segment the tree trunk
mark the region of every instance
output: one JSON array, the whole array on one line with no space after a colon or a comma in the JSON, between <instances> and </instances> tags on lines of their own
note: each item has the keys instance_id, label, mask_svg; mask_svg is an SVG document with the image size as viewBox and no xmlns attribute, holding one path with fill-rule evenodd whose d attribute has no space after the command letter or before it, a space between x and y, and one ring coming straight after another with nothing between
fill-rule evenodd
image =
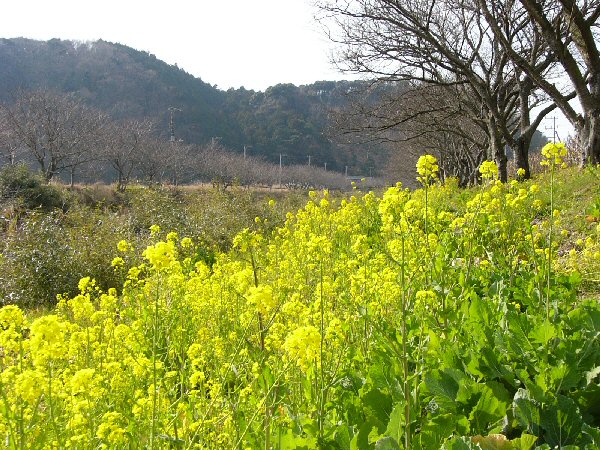
<instances>
[{"instance_id":1,"label":"tree trunk","mask_svg":"<svg viewBox=\"0 0 600 450\"><path fill-rule=\"evenodd\" d=\"M507 170L507 159L506 152L498 131L494 117L489 117L487 125L488 125L489 141L491 155L498 167L500 181L506 183L508 179Z\"/></svg>"},{"instance_id":2,"label":"tree trunk","mask_svg":"<svg viewBox=\"0 0 600 450\"><path fill-rule=\"evenodd\" d=\"M591 112L585 117L584 126L578 130L578 140L582 153L581 165L590 164L595 165L600 163L600 110L596 110Z\"/></svg>"},{"instance_id":3,"label":"tree trunk","mask_svg":"<svg viewBox=\"0 0 600 450\"><path fill-rule=\"evenodd\" d=\"M121 171L119 169L118 174L118 179L116 189L119 192L124 190L123 177L123 175Z\"/></svg>"},{"instance_id":4,"label":"tree trunk","mask_svg":"<svg viewBox=\"0 0 600 450\"><path fill-rule=\"evenodd\" d=\"M519 178L522 179L529 179L531 176L529 160L529 148L531 144L532 134L525 134L518 137L515 142L515 146L513 148L515 160L515 164L517 171L522 168L525 172L524 175Z\"/></svg>"}]
</instances>

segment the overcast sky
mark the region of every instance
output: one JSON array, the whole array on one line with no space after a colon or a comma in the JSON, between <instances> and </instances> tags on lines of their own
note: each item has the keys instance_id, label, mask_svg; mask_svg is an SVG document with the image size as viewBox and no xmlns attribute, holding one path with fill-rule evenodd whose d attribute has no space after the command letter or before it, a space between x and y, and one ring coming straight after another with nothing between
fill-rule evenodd
<instances>
[{"instance_id":1,"label":"overcast sky","mask_svg":"<svg viewBox=\"0 0 600 450\"><path fill-rule=\"evenodd\" d=\"M0 37L22 37L44 40L54 38L80 40L105 40L119 43L154 54L160 59L178 66L209 83L224 89L243 86L249 89L261 90L278 83L306 84L319 80L348 79L350 75L342 75L333 68L329 61L333 47L313 19L315 11L310 0L198 0L194 1L172 0L161 2L153 0L106 0L91 2L79 0L20 0L3 2L0 18Z\"/></svg>"}]
</instances>

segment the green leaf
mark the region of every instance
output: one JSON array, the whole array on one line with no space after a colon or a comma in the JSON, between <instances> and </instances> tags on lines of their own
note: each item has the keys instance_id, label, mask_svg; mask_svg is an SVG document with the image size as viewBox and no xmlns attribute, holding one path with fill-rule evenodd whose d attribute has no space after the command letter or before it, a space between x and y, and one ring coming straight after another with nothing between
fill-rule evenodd
<instances>
[{"instance_id":1,"label":"green leaf","mask_svg":"<svg viewBox=\"0 0 600 450\"><path fill-rule=\"evenodd\" d=\"M544 435L545 439L552 447L557 446L561 448L568 445L577 443L582 429L583 422L575 402L571 399L562 395L558 395L556 403L545 408L541 411L540 424L545 431Z\"/></svg>"},{"instance_id":2,"label":"green leaf","mask_svg":"<svg viewBox=\"0 0 600 450\"><path fill-rule=\"evenodd\" d=\"M389 421L390 415L392 411L392 401L390 396L377 389L372 389L365 394L361 396L361 402L366 416L375 420L382 433Z\"/></svg>"},{"instance_id":3,"label":"green leaf","mask_svg":"<svg viewBox=\"0 0 600 450\"><path fill-rule=\"evenodd\" d=\"M480 398L471 412L469 417L472 424L473 433L478 433L485 434L488 430L489 423L494 423L500 420L505 416L508 403L497 398L493 390L487 386L483 386Z\"/></svg>"},{"instance_id":4,"label":"green leaf","mask_svg":"<svg viewBox=\"0 0 600 450\"><path fill-rule=\"evenodd\" d=\"M297 436L295 436L291 430L287 430L285 434L281 435L279 439L279 450L309 450L317 448L317 444L316 439L312 438L308 438Z\"/></svg>"},{"instance_id":5,"label":"green leaf","mask_svg":"<svg viewBox=\"0 0 600 450\"><path fill-rule=\"evenodd\" d=\"M391 437L387 436L378 440L375 445L375 450L400 450L400 447L396 440Z\"/></svg>"},{"instance_id":6,"label":"green leaf","mask_svg":"<svg viewBox=\"0 0 600 450\"><path fill-rule=\"evenodd\" d=\"M590 439L592 444L599 446L600 446L600 428L595 427L591 427L591 426L585 423L584 422L582 429L583 434L589 437L589 441Z\"/></svg>"},{"instance_id":7,"label":"green leaf","mask_svg":"<svg viewBox=\"0 0 600 450\"><path fill-rule=\"evenodd\" d=\"M422 450L438 450L443 442L452 435L456 428L456 422L453 414L443 414L435 417L424 425L420 434L420 442Z\"/></svg>"},{"instance_id":8,"label":"green leaf","mask_svg":"<svg viewBox=\"0 0 600 450\"><path fill-rule=\"evenodd\" d=\"M351 440L350 431L348 426L344 425L340 425L334 433L334 439L340 449L345 450L350 450Z\"/></svg>"},{"instance_id":9,"label":"green leaf","mask_svg":"<svg viewBox=\"0 0 600 450\"><path fill-rule=\"evenodd\" d=\"M529 334L529 336L533 341L545 346L549 343L548 342L557 336L557 332L555 326L547 320L545 321L533 329Z\"/></svg>"},{"instance_id":10,"label":"green leaf","mask_svg":"<svg viewBox=\"0 0 600 450\"><path fill-rule=\"evenodd\" d=\"M485 347L480 353L482 357L485 364L486 368L485 372L488 377L501 379L505 380L514 386L515 385L513 373L500 363L496 354L495 351L488 347Z\"/></svg>"},{"instance_id":11,"label":"green leaf","mask_svg":"<svg viewBox=\"0 0 600 450\"><path fill-rule=\"evenodd\" d=\"M487 324L491 322L490 318L491 314L490 308L487 301L484 301L477 296L473 294L469 311L469 321L480 326Z\"/></svg>"},{"instance_id":12,"label":"green leaf","mask_svg":"<svg viewBox=\"0 0 600 450\"><path fill-rule=\"evenodd\" d=\"M529 450L533 448L539 437L525 433L523 433L520 438L515 439L511 441L515 450Z\"/></svg>"},{"instance_id":13,"label":"green leaf","mask_svg":"<svg viewBox=\"0 0 600 450\"><path fill-rule=\"evenodd\" d=\"M444 371L435 370L426 373L424 379L428 391L435 396L435 399L439 406L445 409L454 410L457 393L459 389L459 383L456 379L458 375L455 370L447 369ZM466 377L463 373L461 377L465 378Z\"/></svg>"},{"instance_id":14,"label":"green leaf","mask_svg":"<svg viewBox=\"0 0 600 450\"><path fill-rule=\"evenodd\" d=\"M507 346L514 355L523 355L534 350L528 336L530 330L532 326L525 315L509 311L506 316L509 332L506 338Z\"/></svg>"},{"instance_id":15,"label":"green leaf","mask_svg":"<svg viewBox=\"0 0 600 450\"><path fill-rule=\"evenodd\" d=\"M470 439L465 437L456 437L445 443L442 449L445 450L480 450L481 448L476 445L472 443Z\"/></svg>"},{"instance_id":16,"label":"green leaf","mask_svg":"<svg viewBox=\"0 0 600 450\"><path fill-rule=\"evenodd\" d=\"M521 427L531 434L535 435L539 435L540 429L540 414L538 404L531 397L529 392L525 389L519 389L516 393L513 400L513 413Z\"/></svg>"},{"instance_id":17,"label":"green leaf","mask_svg":"<svg viewBox=\"0 0 600 450\"><path fill-rule=\"evenodd\" d=\"M385 434L394 438L398 442L400 442L404 434L405 416L405 407L404 403L397 403L394 407L391 413Z\"/></svg>"},{"instance_id":18,"label":"green leaf","mask_svg":"<svg viewBox=\"0 0 600 450\"><path fill-rule=\"evenodd\" d=\"M351 442L350 449L353 450L367 450L372 449L375 447L369 443L369 436L373 430L373 429L377 430L377 426L371 422L367 421L360 428L358 433L354 437Z\"/></svg>"},{"instance_id":19,"label":"green leaf","mask_svg":"<svg viewBox=\"0 0 600 450\"><path fill-rule=\"evenodd\" d=\"M563 362L562 361L559 365L555 366L550 369L550 382L553 387L553 392L565 392L577 386L581 379L581 375L577 370L577 368Z\"/></svg>"},{"instance_id":20,"label":"green leaf","mask_svg":"<svg viewBox=\"0 0 600 450\"><path fill-rule=\"evenodd\" d=\"M598 418L600 418L600 385L593 384L584 389L576 391L571 393L570 396L577 404L584 420L589 423L597 423Z\"/></svg>"}]
</instances>

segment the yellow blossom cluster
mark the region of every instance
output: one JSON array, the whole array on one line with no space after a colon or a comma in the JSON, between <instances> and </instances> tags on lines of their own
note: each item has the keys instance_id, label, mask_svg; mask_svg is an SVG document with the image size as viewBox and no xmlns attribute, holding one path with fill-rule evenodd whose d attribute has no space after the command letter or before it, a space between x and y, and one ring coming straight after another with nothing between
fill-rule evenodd
<instances>
[{"instance_id":1,"label":"yellow blossom cluster","mask_svg":"<svg viewBox=\"0 0 600 450\"><path fill-rule=\"evenodd\" d=\"M567 149L564 143L559 142L557 143L549 143L544 146L541 151L542 155L544 158L541 163L541 165L548 166L564 166L564 159L567 155Z\"/></svg>"},{"instance_id":2,"label":"yellow blossom cluster","mask_svg":"<svg viewBox=\"0 0 600 450\"><path fill-rule=\"evenodd\" d=\"M417 171L419 175L418 180L424 184L427 184L438 177L439 167L437 163L437 159L432 155L423 155L419 157L416 165Z\"/></svg>"}]
</instances>

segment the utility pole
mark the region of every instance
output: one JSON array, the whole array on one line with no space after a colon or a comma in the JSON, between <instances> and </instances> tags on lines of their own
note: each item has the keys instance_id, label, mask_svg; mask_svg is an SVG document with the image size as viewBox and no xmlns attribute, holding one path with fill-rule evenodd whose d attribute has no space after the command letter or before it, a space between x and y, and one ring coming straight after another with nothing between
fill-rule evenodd
<instances>
[{"instance_id":1,"label":"utility pole","mask_svg":"<svg viewBox=\"0 0 600 450\"><path fill-rule=\"evenodd\" d=\"M324 165L324 170L327 171L327 162L325 162Z\"/></svg>"},{"instance_id":2,"label":"utility pole","mask_svg":"<svg viewBox=\"0 0 600 450\"><path fill-rule=\"evenodd\" d=\"M556 127L556 116L554 116L549 119L552 119L553 123L552 127L545 127L546 130L552 130L553 132L553 136L552 140L554 144L555 144L557 140L560 140Z\"/></svg>"},{"instance_id":3,"label":"utility pole","mask_svg":"<svg viewBox=\"0 0 600 450\"><path fill-rule=\"evenodd\" d=\"M345 169L345 178L348 178L348 167L346 164Z\"/></svg>"},{"instance_id":4,"label":"utility pole","mask_svg":"<svg viewBox=\"0 0 600 450\"><path fill-rule=\"evenodd\" d=\"M311 164L311 155L308 155L308 165L310 168Z\"/></svg>"},{"instance_id":5,"label":"utility pole","mask_svg":"<svg viewBox=\"0 0 600 450\"><path fill-rule=\"evenodd\" d=\"M177 111L181 112L182 110L178 108L170 106L169 108L168 106L168 110L170 113L170 120L169 124L170 136L170 142L175 142L174 120L174 112Z\"/></svg>"}]
</instances>

